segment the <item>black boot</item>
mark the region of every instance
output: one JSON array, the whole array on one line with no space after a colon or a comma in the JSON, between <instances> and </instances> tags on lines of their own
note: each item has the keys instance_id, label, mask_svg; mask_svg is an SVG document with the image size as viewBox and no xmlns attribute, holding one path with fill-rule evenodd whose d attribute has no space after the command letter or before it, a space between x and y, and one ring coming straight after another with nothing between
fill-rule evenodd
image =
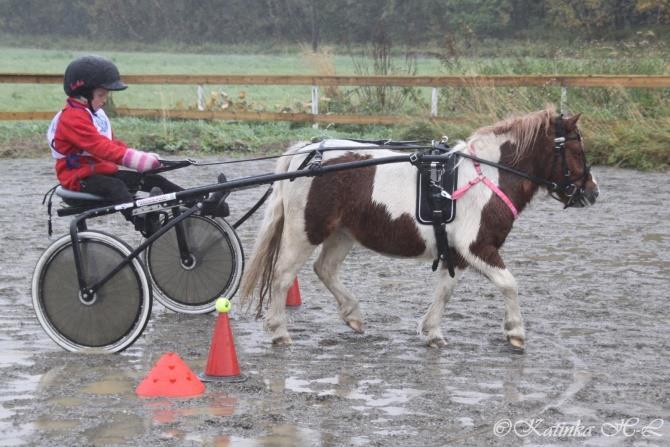
<instances>
[{"instance_id":1,"label":"black boot","mask_svg":"<svg viewBox=\"0 0 670 447\"><path fill-rule=\"evenodd\" d=\"M160 212L150 212L143 216L137 216L139 217L143 217L142 228L140 228L140 231L146 239L155 233L160 229L162 225L160 219ZM158 187L153 187L149 194L150 197L155 196L162 195L163 191Z\"/></svg>"},{"instance_id":2,"label":"black boot","mask_svg":"<svg viewBox=\"0 0 670 447\"><path fill-rule=\"evenodd\" d=\"M203 207L202 214L211 216L224 218L229 216L229 207L225 201L230 192L229 189L225 191L218 191L211 193L209 197L203 201ZM228 178L221 172L218 177L218 183L226 183Z\"/></svg>"}]
</instances>

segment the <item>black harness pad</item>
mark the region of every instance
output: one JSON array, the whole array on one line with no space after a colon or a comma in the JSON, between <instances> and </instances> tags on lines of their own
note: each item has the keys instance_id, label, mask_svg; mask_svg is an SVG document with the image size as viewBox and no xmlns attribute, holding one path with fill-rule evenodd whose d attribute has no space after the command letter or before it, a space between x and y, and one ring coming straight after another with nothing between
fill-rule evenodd
<instances>
[{"instance_id":1,"label":"black harness pad","mask_svg":"<svg viewBox=\"0 0 670 447\"><path fill-rule=\"evenodd\" d=\"M456 190L457 186L458 169L456 167L459 157L452 155L443 162L422 162L418 170L417 181L417 202L416 217L419 223L427 225L432 225L435 223L448 223L454 220L456 216L456 201L441 195L440 192L444 191L450 194ZM441 217L440 222L434 222L433 216L435 215L434 210L441 210Z\"/></svg>"}]
</instances>

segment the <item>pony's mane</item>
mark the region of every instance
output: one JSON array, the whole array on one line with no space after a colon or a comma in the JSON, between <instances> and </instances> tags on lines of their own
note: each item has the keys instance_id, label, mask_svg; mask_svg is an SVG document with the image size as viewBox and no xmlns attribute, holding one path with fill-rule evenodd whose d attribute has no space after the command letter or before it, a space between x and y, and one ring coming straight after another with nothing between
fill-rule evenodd
<instances>
[{"instance_id":1,"label":"pony's mane","mask_svg":"<svg viewBox=\"0 0 670 447\"><path fill-rule=\"evenodd\" d=\"M549 105L546 109L520 116L512 117L489 126L482 127L475 131L474 136L490 133L497 135L510 134L515 144L515 152L513 158L515 163L523 157L533 146L534 141L539 135L541 130L548 134L551 120L556 114L555 107Z\"/></svg>"}]
</instances>

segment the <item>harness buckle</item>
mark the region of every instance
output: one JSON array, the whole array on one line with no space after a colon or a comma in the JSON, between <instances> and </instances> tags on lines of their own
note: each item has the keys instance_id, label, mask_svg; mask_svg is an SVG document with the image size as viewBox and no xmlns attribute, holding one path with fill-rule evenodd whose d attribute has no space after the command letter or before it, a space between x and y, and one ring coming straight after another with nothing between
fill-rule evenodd
<instances>
[{"instance_id":1,"label":"harness buckle","mask_svg":"<svg viewBox=\"0 0 670 447\"><path fill-rule=\"evenodd\" d=\"M313 170L318 168L321 166L322 162L322 153L319 149L314 151L314 156L311 161L307 166L308 170Z\"/></svg>"}]
</instances>

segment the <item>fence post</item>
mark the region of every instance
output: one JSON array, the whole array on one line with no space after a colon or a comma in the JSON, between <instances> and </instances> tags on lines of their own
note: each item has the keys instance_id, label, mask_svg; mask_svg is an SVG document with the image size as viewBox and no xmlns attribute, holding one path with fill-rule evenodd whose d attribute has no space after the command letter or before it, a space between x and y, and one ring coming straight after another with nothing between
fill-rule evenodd
<instances>
[{"instance_id":1,"label":"fence post","mask_svg":"<svg viewBox=\"0 0 670 447\"><path fill-rule=\"evenodd\" d=\"M314 85L312 85L311 90L311 112L314 116L319 114L318 106L319 100L319 95L318 86ZM318 122L314 122L312 126L315 130L319 128L319 126Z\"/></svg>"},{"instance_id":2,"label":"fence post","mask_svg":"<svg viewBox=\"0 0 670 447\"><path fill-rule=\"evenodd\" d=\"M435 87L432 88L431 101L431 117L437 117L438 115L438 89Z\"/></svg>"},{"instance_id":3,"label":"fence post","mask_svg":"<svg viewBox=\"0 0 670 447\"><path fill-rule=\"evenodd\" d=\"M199 111L205 111L204 87L202 84L199 84L197 88L197 107Z\"/></svg>"},{"instance_id":4,"label":"fence post","mask_svg":"<svg viewBox=\"0 0 670 447\"><path fill-rule=\"evenodd\" d=\"M561 90L560 109L560 113L562 114L567 113L567 86L563 85L562 84Z\"/></svg>"}]
</instances>

